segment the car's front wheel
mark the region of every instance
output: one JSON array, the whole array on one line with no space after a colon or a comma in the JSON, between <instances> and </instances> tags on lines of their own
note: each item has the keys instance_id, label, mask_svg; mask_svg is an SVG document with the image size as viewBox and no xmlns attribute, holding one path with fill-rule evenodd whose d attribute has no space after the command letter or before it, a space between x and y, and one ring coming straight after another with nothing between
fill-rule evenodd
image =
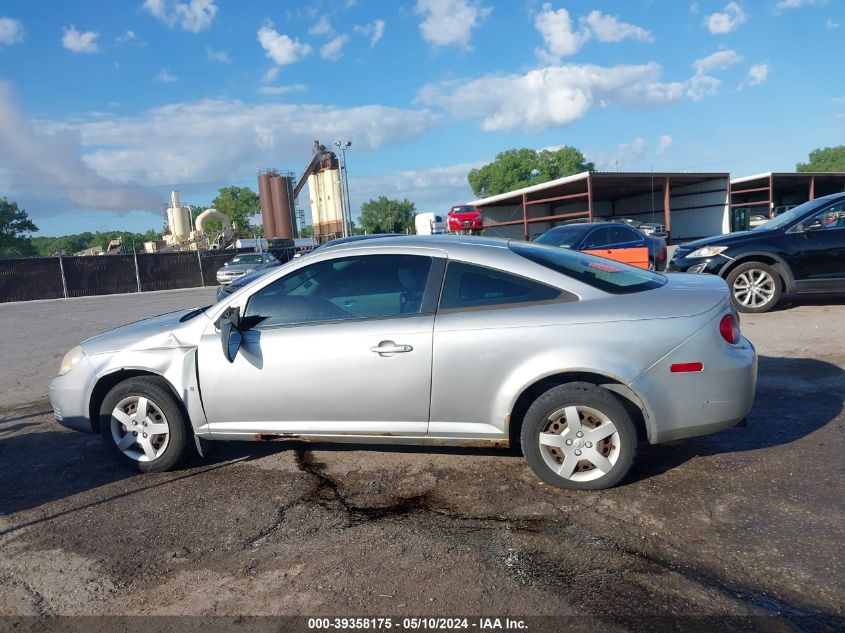
<instances>
[{"instance_id":1,"label":"car's front wheel","mask_svg":"<svg viewBox=\"0 0 845 633\"><path fill-rule=\"evenodd\" d=\"M731 292L732 300L738 311L745 313L760 313L770 311L778 302L782 292L780 276L774 268L761 262L747 262L741 264L731 271L726 280Z\"/></svg>"},{"instance_id":2,"label":"car's front wheel","mask_svg":"<svg viewBox=\"0 0 845 633\"><path fill-rule=\"evenodd\" d=\"M100 407L100 430L105 443L122 462L131 468L143 472L158 472L170 470L177 465L184 455L189 436L185 417L176 399L162 380L154 377L138 377L128 379L118 384L109 391Z\"/></svg>"},{"instance_id":3,"label":"car's front wheel","mask_svg":"<svg viewBox=\"0 0 845 633\"><path fill-rule=\"evenodd\" d=\"M616 396L603 388L587 383L569 383L551 389L538 398L527 411L521 431L521 441L524 455L531 469L546 483L558 487L577 490L594 490L612 487L626 476L633 463L637 447L637 432L632 419Z\"/></svg>"}]
</instances>

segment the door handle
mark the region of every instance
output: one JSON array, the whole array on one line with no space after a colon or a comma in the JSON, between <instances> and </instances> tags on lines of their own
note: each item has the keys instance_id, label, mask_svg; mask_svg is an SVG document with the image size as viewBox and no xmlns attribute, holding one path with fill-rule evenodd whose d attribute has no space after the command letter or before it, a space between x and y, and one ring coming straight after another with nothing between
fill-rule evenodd
<instances>
[{"instance_id":1,"label":"door handle","mask_svg":"<svg viewBox=\"0 0 845 633\"><path fill-rule=\"evenodd\" d=\"M401 344L396 344L392 341L382 341L379 345L370 348L372 352L377 353L382 356L392 355L398 353L405 353L413 351L413 347L411 345Z\"/></svg>"}]
</instances>

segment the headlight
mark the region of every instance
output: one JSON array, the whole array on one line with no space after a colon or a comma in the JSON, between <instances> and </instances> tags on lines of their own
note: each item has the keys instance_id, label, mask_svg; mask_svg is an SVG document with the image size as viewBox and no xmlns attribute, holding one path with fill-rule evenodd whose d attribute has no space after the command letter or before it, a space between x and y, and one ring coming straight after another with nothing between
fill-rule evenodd
<instances>
[{"instance_id":1,"label":"headlight","mask_svg":"<svg viewBox=\"0 0 845 633\"><path fill-rule=\"evenodd\" d=\"M254 271L255 273L255 269L251 268L245 270L244 275L253 273Z\"/></svg>"},{"instance_id":2,"label":"headlight","mask_svg":"<svg viewBox=\"0 0 845 633\"><path fill-rule=\"evenodd\" d=\"M84 351L80 346L76 346L65 354L60 366L58 375L62 376L66 374L81 361L84 356Z\"/></svg>"},{"instance_id":3,"label":"headlight","mask_svg":"<svg viewBox=\"0 0 845 633\"><path fill-rule=\"evenodd\" d=\"M697 249L686 255L687 258L697 258L712 257L718 255L727 250L728 246L706 246L701 248Z\"/></svg>"}]
</instances>

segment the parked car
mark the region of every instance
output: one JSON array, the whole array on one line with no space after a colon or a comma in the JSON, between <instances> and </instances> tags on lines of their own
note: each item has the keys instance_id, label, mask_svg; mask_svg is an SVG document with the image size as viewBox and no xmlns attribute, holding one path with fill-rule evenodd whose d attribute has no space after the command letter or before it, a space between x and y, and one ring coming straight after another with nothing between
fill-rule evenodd
<instances>
[{"instance_id":1,"label":"parked car","mask_svg":"<svg viewBox=\"0 0 845 633\"><path fill-rule=\"evenodd\" d=\"M455 205L450 210L447 218L448 230L451 232L476 232L483 230L483 218L478 208L472 205Z\"/></svg>"},{"instance_id":2,"label":"parked car","mask_svg":"<svg viewBox=\"0 0 845 633\"><path fill-rule=\"evenodd\" d=\"M225 285L245 275L249 274L267 267L278 261L271 253L247 253L237 255L227 262L217 271L216 278L219 284Z\"/></svg>"},{"instance_id":3,"label":"parked car","mask_svg":"<svg viewBox=\"0 0 845 633\"><path fill-rule=\"evenodd\" d=\"M600 222L596 223L581 223L556 226L536 237L534 242L551 246L580 251L654 270L664 270L667 262L667 249L665 241L661 238L647 235L636 229L621 223Z\"/></svg>"},{"instance_id":4,"label":"parked car","mask_svg":"<svg viewBox=\"0 0 845 633\"><path fill-rule=\"evenodd\" d=\"M640 439L659 444L728 428L742 421L753 404L757 359L753 345L742 337L725 282L713 276L663 275L576 252L525 242L473 237L402 236L329 247L278 268L214 306L162 315L124 326L85 341L67 353L49 391L57 420L69 428L101 434L111 453L140 472L175 468L192 443L203 453L209 440L250 440L293 439L336 442L504 447L517 442L536 475L551 485L575 489L599 489L617 484L631 468Z\"/></svg>"},{"instance_id":5,"label":"parked car","mask_svg":"<svg viewBox=\"0 0 845 633\"><path fill-rule=\"evenodd\" d=\"M845 192L819 198L793 208L750 230L702 239L679 246L674 253L668 270L692 273L710 273L726 279L735 305L740 312L759 313L769 311L776 305L783 293L845 292Z\"/></svg>"}]
</instances>

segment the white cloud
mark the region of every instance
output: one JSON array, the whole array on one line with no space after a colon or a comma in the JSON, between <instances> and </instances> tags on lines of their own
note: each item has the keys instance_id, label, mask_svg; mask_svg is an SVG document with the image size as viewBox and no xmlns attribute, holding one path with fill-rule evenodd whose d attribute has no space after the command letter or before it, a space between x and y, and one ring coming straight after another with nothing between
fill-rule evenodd
<instances>
[{"instance_id":1,"label":"white cloud","mask_svg":"<svg viewBox=\"0 0 845 633\"><path fill-rule=\"evenodd\" d=\"M786 9L794 9L801 8L806 6L819 5L819 6L828 4L828 0L781 0L775 4L774 10L777 15Z\"/></svg>"},{"instance_id":2,"label":"white cloud","mask_svg":"<svg viewBox=\"0 0 845 633\"><path fill-rule=\"evenodd\" d=\"M827 19L826 23L825 24L825 28L828 30L833 30L839 28L840 24L831 19Z\"/></svg>"},{"instance_id":3,"label":"white cloud","mask_svg":"<svg viewBox=\"0 0 845 633\"><path fill-rule=\"evenodd\" d=\"M69 27L65 27L62 39L62 45L67 49L77 53L95 53L99 52L99 47L95 40L99 37L99 33L91 31L81 32L76 29L73 24Z\"/></svg>"},{"instance_id":4,"label":"white cloud","mask_svg":"<svg viewBox=\"0 0 845 633\"><path fill-rule=\"evenodd\" d=\"M267 56L278 65L287 65L292 64L300 60L309 54L312 50L310 45L306 43L300 43L298 39L293 39L287 35L279 34L273 27L272 23L269 22L258 30L257 36L259 42L266 52Z\"/></svg>"},{"instance_id":5,"label":"white cloud","mask_svg":"<svg viewBox=\"0 0 845 633\"><path fill-rule=\"evenodd\" d=\"M22 42L25 37L25 32L21 21L3 16L0 20L0 45L11 45Z\"/></svg>"},{"instance_id":6,"label":"white cloud","mask_svg":"<svg viewBox=\"0 0 845 633\"><path fill-rule=\"evenodd\" d=\"M664 155L669 149L673 142L672 136L668 135L660 135L658 138L658 146L656 152L657 155L660 156Z\"/></svg>"},{"instance_id":7,"label":"white cloud","mask_svg":"<svg viewBox=\"0 0 845 633\"><path fill-rule=\"evenodd\" d=\"M721 12L716 12L705 17L704 23L708 30L713 34L726 34L731 32L747 21L747 17L742 8L737 2L729 2Z\"/></svg>"},{"instance_id":8,"label":"white cloud","mask_svg":"<svg viewBox=\"0 0 845 633\"><path fill-rule=\"evenodd\" d=\"M279 95L306 91L308 87L304 84L294 84L290 85L273 86L267 85L259 87L259 93L266 95Z\"/></svg>"},{"instance_id":9,"label":"white cloud","mask_svg":"<svg viewBox=\"0 0 845 633\"><path fill-rule=\"evenodd\" d=\"M227 52L223 51L216 51L209 47L206 47L206 53L209 60L217 62L226 64L230 64L231 62Z\"/></svg>"},{"instance_id":10,"label":"white cloud","mask_svg":"<svg viewBox=\"0 0 845 633\"><path fill-rule=\"evenodd\" d=\"M589 26L591 31L598 41L605 43L612 42L617 42L628 39L651 43L655 40L649 31L638 26L620 21L616 16L604 14L600 11L594 9L585 18L581 18L581 23Z\"/></svg>"},{"instance_id":11,"label":"white cloud","mask_svg":"<svg viewBox=\"0 0 845 633\"><path fill-rule=\"evenodd\" d=\"M370 38L370 48L374 47L383 37L384 31L386 25L385 21L381 19L377 19L373 23L362 26L355 26L354 31L362 34L365 36Z\"/></svg>"},{"instance_id":12,"label":"white cloud","mask_svg":"<svg viewBox=\"0 0 845 633\"><path fill-rule=\"evenodd\" d=\"M273 66L266 71L263 75L261 79L262 83L269 83L273 81L277 76L280 70L279 66Z\"/></svg>"},{"instance_id":13,"label":"white cloud","mask_svg":"<svg viewBox=\"0 0 845 633\"><path fill-rule=\"evenodd\" d=\"M170 0L145 0L141 8L147 11L153 16L171 28L178 26L184 30L195 33L203 31L210 28L218 10L214 0L191 0L187 3L177 2Z\"/></svg>"},{"instance_id":14,"label":"white cloud","mask_svg":"<svg viewBox=\"0 0 845 633\"><path fill-rule=\"evenodd\" d=\"M308 32L313 35L325 35L329 36L334 34L334 30L327 15L322 15L316 24L309 28Z\"/></svg>"},{"instance_id":15,"label":"white cloud","mask_svg":"<svg viewBox=\"0 0 845 633\"><path fill-rule=\"evenodd\" d=\"M166 68L161 69L153 79L154 83L174 83L178 81L178 77L171 73L170 69L166 67Z\"/></svg>"},{"instance_id":16,"label":"white cloud","mask_svg":"<svg viewBox=\"0 0 845 633\"><path fill-rule=\"evenodd\" d=\"M101 175L83 159L82 132L68 128L41 129L23 114L13 97L10 84L0 81L0 145L7 150L0 153L0 173L6 173L8 191L24 204L29 200L35 201L30 210L58 209L67 210L68 206L123 212L138 209L159 209L160 196L151 190L136 183L130 177L118 182Z\"/></svg>"},{"instance_id":17,"label":"white cloud","mask_svg":"<svg viewBox=\"0 0 845 633\"><path fill-rule=\"evenodd\" d=\"M686 94L692 101L698 101L707 96L711 96L717 93L722 83L718 78L706 75L696 75L689 80L686 90Z\"/></svg>"},{"instance_id":18,"label":"white cloud","mask_svg":"<svg viewBox=\"0 0 845 633\"><path fill-rule=\"evenodd\" d=\"M334 38L320 48L320 55L323 59L335 61L339 59L342 55L342 49L348 39L348 35L344 34Z\"/></svg>"},{"instance_id":19,"label":"white cloud","mask_svg":"<svg viewBox=\"0 0 845 633\"><path fill-rule=\"evenodd\" d=\"M257 166L272 165L299 170L308 159L314 139L352 138L358 151L411 141L440 122L440 116L428 110L414 110L372 105L349 108L281 103L249 104L239 100L218 98L165 105L130 116L95 117L43 123L43 127L54 135L71 131L80 139L85 162L97 173L120 174L121 178L164 188L179 184L187 192L192 184L207 190L209 184L223 183L253 175ZM153 209L160 209L157 201Z\"/></svg>"},{"instance_id":20,"label":"white cloud","mask_svg":"<svg viewBox=\"0 0 845 633\"><path fill-rule=\"evenodd\" d=\"M653 42L654 38L648 30L632 24L620 21L616 16L605 14L595 9L578 20L580 25L576 31L573 18L567 10L562 8L555 11L550 3L544 3L533 24L544 40L545 48L536 51L541 60L550 63L557 63L564 57L576 54L592 36L601 43L611 43L631 39L644 42Z\"/></svg>"},{"instance_id":21,"label":"white cloud","mask_svg":"<svg viewBox=\"0 0 845 633\"><path fill-rule=\"evenodd\" d=\"M546 46L545 50L537 51L539 56L547 62L557 62L563 57L573 55L578 52L591 35L588 29L582 25L576 32L573 27L573 22L567 10L562 8L556 11L552 10L551 4L547 3L542 6L542 10L535 18L535 27L541 35Z\"/></svg>"},{"instance_id":22,"label":"white cloud","mask_svg":"<svg viewBox=\"0 0 845 633\"><path fill-rule=\"evenodd\" d=\"M741 86L744 87L755 86L761 84L767 80L770 69L769 64L757 64L750 67L747 73L746 77Z\"/></svg>"},{"instance_id":23,"label":"white cloud","mask_svg":"<svg viewBox=\"0 0 845 633\"><path fill-rule=\"evenodd\" d=\"M435 46L443 46L454 45L464 49L470 48L472 31L491 13L492 7L482 6L480 0L417 0L415 12L425 17L420 24L421 33L424 40Z\"/></svg>"},{"instance_id":24,"label":"white cloud","mask_svg":"<svg viewBox=\"0 0 845 633\"><path fill-rule=\"evenodd\" d=\"M712 54L694 61L693 67L698 75L704 75L716 71L723 70L740 62L743 58L733 50L729 49L718 51Z\"/></svg>"},{"instance_id":25,"label":"white cloud","mask_svg":"<svg viewBox=\"0 0 845 633\"><path fill-rule=\"evenodd\" d=\"M618 105L639 108L657 107L682 99L689 82L665 82L661 80L661 67L655 63L640 65L623 65L611 67L572 64L535 69L523 74L489 75L469 80L455 80L425 85L419 92L417 102L442 107L457 118L480 118L484 130L505 130L520 128L529 131L538 131L549 127L566 125L586 115L591 108Z\"/></svg>"},{"instance_id":26,"label":"white cloud","mask_svg":"<svg viewBox=\"0 0 845 633\"><path fill-rule=\"evenodd\" d=\"M120 35L115 38L115 45L124 45L145 46L147 43L140 39L135 32L131 30L127 30L126 32Z\"/></svg>"}]
</instances>

